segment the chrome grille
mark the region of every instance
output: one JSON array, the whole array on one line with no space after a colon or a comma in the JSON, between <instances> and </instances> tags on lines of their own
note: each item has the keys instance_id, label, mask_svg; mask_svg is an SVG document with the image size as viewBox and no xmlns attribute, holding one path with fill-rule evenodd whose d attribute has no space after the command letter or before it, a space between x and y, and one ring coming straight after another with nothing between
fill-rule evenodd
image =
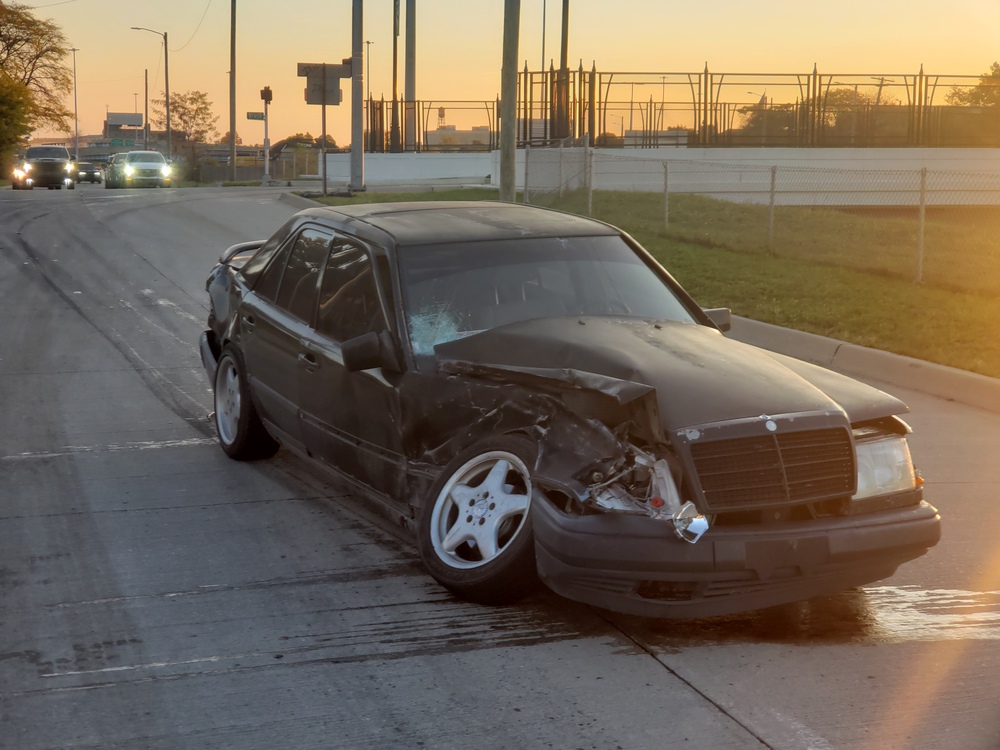
<instances>
[{"instance_id":1,"label":"chrome grille","mask_svg":"<svg viewBox=\"0 0 1000 750\"><path fill-rule=\"evenodd\" d=\"M745 510L813 501L852 494L855 482L854 456L849 433L844 429L829 429L742 438L691 444L691 452L709 512Z\"/></svg>"}]
</instances>

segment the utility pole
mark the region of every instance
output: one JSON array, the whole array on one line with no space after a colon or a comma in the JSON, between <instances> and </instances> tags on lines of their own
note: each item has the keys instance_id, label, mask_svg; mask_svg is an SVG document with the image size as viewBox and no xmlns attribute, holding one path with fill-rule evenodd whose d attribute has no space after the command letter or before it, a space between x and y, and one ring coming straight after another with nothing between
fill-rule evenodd
<instances>
[{"instance_id":1,"label":"utility pole","mask_svg":"<svg viewBox=\"0 0 1000 750\"><path fill-rule=\"evenodd\" d=\"M78 48L71 48L73 55L73 70L74 110L75 136L75 153L74 160L79 161L79 138L77 85L76 62L76 52L79 51Z\"/></svg>"},{"instance_id":2,"label":"utility pole","mask_svg":"<svg viewBox=\"0 0 1000 750\"><path fill-rule=\"evenodd\" d=\"M353 0L352 27L352 97L351 118L352 128L350 190L363 192L366 188L364 180L364 122L362 98L364 94L363 76L363 43L364 39L363 22L363 0Z\"/></svg>"},{"instance_id":3,"label":"utility pole","mask_svg":"<svg viewBox=\"0 0 1000 750\"><path fill-rule=\"evenodd\" d=\"M405 151L416 151L416 113L415 106L416 100L415 85L416 33L416 0L407 0L406 11L405 57L404 68L404 117L403 124L405 147Z\"/></svg>"},{"instance_id":4,"label":"utility pole","mask_svg":"<svg viewBox=\"0 0 1000 750\"><path fill-rule=\"evenodd\" d=\"M164 56L165 94L165 107L167 138L167 160L170 161L172 157L172 133L171 128L170 105L169 71L168 54L168 33L163 31Z\"/></svg>"},{"instance_id":5,"label":"utility pole","mask_svg":"<svg viewBox=\"0 0 1000 750\"><path fill-rule=\"evenodd\" d=\"M235 182L237 178L236 137L236 0L231 0L231 48L230 79L230 151L231 179Z\"/></svg>"},{"instance_id":6,"label":"utility pole","mask_svg":"<svg viewBox=\"0 0 1000 750\"><path fill-rule=\"evenodd\" d=\"M500 201L514 202L516 190L516 121L518 38L519 28L520 0L505 0L502 63L500 115L500 170L501 174Z\"/></svg>"},{"instance_id":7,"label":"utility pole","mask_svg":"<svg viewBox=\"0 0 1000 750\"><path fill-rule=\"evenodd\" d=\"M399 26L400 0L394 0L392 72L392 107L390 131L390 151L394 153L400 151L400 127L398 101L398 48Z\"/></svg>"}]
</instances>

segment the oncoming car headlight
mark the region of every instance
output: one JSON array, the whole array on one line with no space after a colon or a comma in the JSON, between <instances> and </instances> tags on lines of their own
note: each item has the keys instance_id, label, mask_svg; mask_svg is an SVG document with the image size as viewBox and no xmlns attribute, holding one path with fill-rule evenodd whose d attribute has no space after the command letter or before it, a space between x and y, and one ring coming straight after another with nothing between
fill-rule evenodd
<instances>
[{"instance_id":1,"label":"oncoming car headlight","mask_svg":"<svg viewBox=\"0 0 1000 750\"><path fill-rule=\"evenodd\" d=\"M170 172L171 170L169 165L164 164L161 168L162 175L165 177L169 177L170 176Z\"/></svg>"},{"instance_id":2,"label":"oncoming car headlight","mask_svg":"<svg viewBox=\"0 0 1000 750\"><path fill-rule=\"evenodd\" d=\"M124 172L126 176L132 176L132 175L134 171L134 167L131 165L126 165L124 168Z\"/></svg>"},{"instance_id":3,"label":"oncoming car headlight","mask_svg":"<svg viewBox=\"0 0 1000 750\"><path fill-rule=\"evenodd\" d=\"M65 171L68 173L72 173L74 171L75 167L72 163L67 163L65 167Z\"/></svg>"},{"instance_id":4,"label":"oncoming car headlight","mask_svg":"<svg viewBox=\"0 0 1000 750\"><path fill-rule=\"evenodd\" d=\"M903 436L893 436L856 442L857 470L857 491L852 500L860 500L870 497L911 490L917 486L917 476L911 459L907 439Z\"/></svg>"}]
</instances>

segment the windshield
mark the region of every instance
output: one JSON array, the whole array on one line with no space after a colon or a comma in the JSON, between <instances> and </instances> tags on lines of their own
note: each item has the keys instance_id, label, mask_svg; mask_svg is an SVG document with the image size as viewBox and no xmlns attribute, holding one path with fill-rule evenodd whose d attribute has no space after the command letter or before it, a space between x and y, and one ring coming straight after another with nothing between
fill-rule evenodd
<instances>
[{"instance_id":1,"label":"windshield","mask_svg":"<svg viewBox=\"0 0 1000 750\"><path fill-rule=\"evenodd\" d=\"M40 159L44 158L55 159L69 159L68 150L64 147L58 147L52 146L50 147L32 147L28 149L26 159Z\"/></svg>"},{"instance_id":2,"label":"windshield","mask_svg":"<svg viewBox=\"0 0 1000 750\"><path fill-rule=\"evenodd\" d=\"M164 163L165 161L163 156L158 152L130 152L127 156L127 163L146 162L151 162Z\"/></svg>"},{"instance_id":3,"label":"windshield","mask_svg":"<svg viewBox=\"0 0 1000 750\"><path fill-rule=\"evenodd\" d=\"M603 236L496 241L404 248L398 253L406 319L413 352L418 355L433 354L434 345L507 324L531 319L569 315L600 315L695 322L694 318L666 284L619 236Z\"/></svg>"}]
</instances>

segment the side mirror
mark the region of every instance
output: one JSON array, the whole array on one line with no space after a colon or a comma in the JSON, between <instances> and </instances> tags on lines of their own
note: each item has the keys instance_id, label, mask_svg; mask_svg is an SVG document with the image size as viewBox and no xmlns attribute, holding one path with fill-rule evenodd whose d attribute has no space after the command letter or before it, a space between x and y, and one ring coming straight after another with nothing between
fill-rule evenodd
<instances>
[{"instance_id":1,"label":"side mirror","mask_svg":"<svg viewBox=\"0 0 1000 750\"><path fill-rule=\"evenodd\" d=\"M346 341L342 345L342 355L345 368L350 372L376 368L380 367L397 372L401 370L395 354L391 336L386 330L379 334L370 332Z\"/></svg>"},{"instance_id":2,"label":"side mirror","mask_svg":"<svg viewBox=\"0 0 1000 750\"><path fill-rule=\"evenodd\" d=\"M730 308L712 308L703 310L706 315L716 326L721 332L728 332L731 328L732 316Z\"/></svg>"}]
</instances>

